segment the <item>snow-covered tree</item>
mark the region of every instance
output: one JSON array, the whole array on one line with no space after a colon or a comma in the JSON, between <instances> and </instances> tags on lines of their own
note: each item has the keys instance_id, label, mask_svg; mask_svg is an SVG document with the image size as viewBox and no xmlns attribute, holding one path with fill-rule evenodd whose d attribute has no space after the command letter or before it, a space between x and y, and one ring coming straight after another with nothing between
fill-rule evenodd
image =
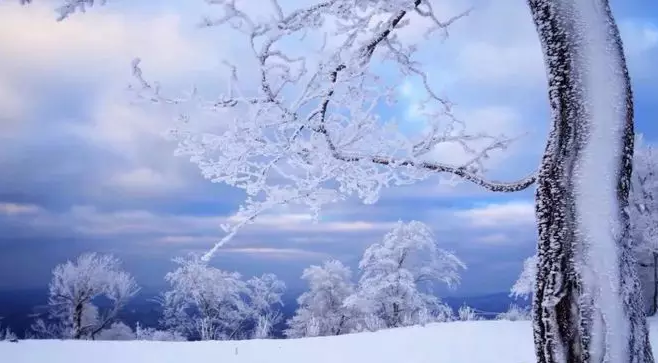
<instances>
[{"instance_id":1,"label":"snow-covered tree","mask_svg":"<svg viewBox=\"0 0 658 363\"><path fill-rule=\"evenodd\" d=\"M627 207L633 156L633 98L621 40L608 0L527 0L545 57L552 122L547 144L538 174L512 184L487 182L482 176L483 161L491 152L508 146L510 138L468 133L450 114L450 104L433 91L421 64L412 57L419 44L410 44L397 34L409 21L429 25L428 31L443 31L463 13L442 22L429 0L322 0L291 10L272 0L272 16L258 16L243 9L239 0L216 0L208 3L226 10L218 18L205 18L206 26L226 26L243 33L254 60L229 65L231 77L228 92L201 103L204 108L215 110L225 119L234 116L218 134L202 134L179 129L180 153L190 155L208 178L244 189L250 197L238 215L242 221L227 227L227 235L208 253L207 259L245 224L270 207L283 203L304 203L316 212L325 204L355 193L366 202L374 202L382 188L392 185L410 184L434 174L450 174L495 191L519 191L537 181L536 210L539 231L537 281L534 298L534 333L538 363L577 362L653 362L632 248ZM385 82L383 72L418 79L430 102L424 105L426 130L411 138L375 112L393 97L402 77ZM469 157L465 161L429 160L438 144L458 144ZM134 71L148 100L177 106L187 100L167 98L143 78L137 61ZM303 35L324 47L311 56L290 50L289 44ZM89 1L67 0L73 7Z\"/></svg>"},{"instance_id":2,"label":"snow-covered tree","mask_svg":"<svg viewBox=\"0 0 658 363\"><path fill-rule=\"evenodd\" d=\"M224 271L211 266L198 256L193 255L188 258L179 258L174 261L180 266L174 271L167 274L165 278L171 287L163 296L164 315L163 323L171 331L192 339L211 340L224 340L258 338L260 339L269 337L273 328L281 319L281 314L277 307L283 305L281 298L286 285L273 274L265 274L260 277L254 277L245 282L239 273Z\"/></svg>"},{"instance_id":3,"label":"snow-covered tree","mask_svg":"<svg viewBox=\"0 0 658 363\"><path fill-rule=\"evenodd\" d=\"M236 272L227 272L210 266L195 255L185 259L179 258L174 261L179 265L177 269L167 274L165 278L170 285L170 289L164 293L163 301L164 309L163 323L171 330L193 339L210 340L226 340L235 338L244 333L245 328L244 324L250 313L244 297L248 290L246 283L241 280L241 275Z\"/></svg>"},{"instance_id":4,"label":"snow-covered tree","mask_svg":"<svg viewBox=\"0 0 658 363\"><path fill-rule=\"evenodd\" d=\"M32 327L37 335L50 338L94 339L101 331L109 327L115 320L117 315L125 305L139 290L132 276L126 272L122 270L120 261L112 255L101 255L94 253L88 253L80 256L74 261L68 261L55 267L53 271L53 277L49 285L48 316L46 320L39 319ZM106 300L100 309L97 303L100 298Z\"/></svg>"},{"instance_id":5,"label":"snow-covered tree","mask_svg":"<svg viewBox=\"0 0 658 363\"><path fill-rule=\"evenodd\" d=\"M286 336L293 338L336 335L347 333L353 330L352 314L344 304L346 298L354 293L354 285L351 279L351 270L337 260L330 260L325 262L320 266L313 265L303 271L302 278L309 284L309 290L303 293L297 300L299 306L294 315L287 323L289 328L285 331Z\"/></svg>"},{"instance_id":6,"label":"snow-covered tree","mask_svg":"<svg viewBox=\"0 0 658 363\"><path fill-rule=\"evenodd\" d=\"M628 199L632 168L634 135L633 98L621 40L608 0L577 1L573 0L527 0L543 50L547 70L552 121L547 144L538 175L536 197L536 213L539 231L537 280L533 302L533 317L537 363L578 362L653 362L630 234Z\"/></svg>"},{"instance_id":7,"label":"snow-covered tree","mask_svg":"<svg viewBox=\"0 0 658 363\"><path fill-rule=\"evenodd\" d=\"M658 257L658 152L654 146L643 144L641 135L636 136L631 189L629 197L631 228L631 235L633 239L633 248L638 260L638 268L641 273L644 293L647 313L652 316L656 311L656 305L658 301L656 285L658 281L658 271L656 261ZM519 298L527 298L533 294L537 268L537 256L534 255L525 260L521 274L511 289L511 296ZM643 273L646 269L650 274Z\"/></svg>"},{"instance_id":8,"label":"snow-covered tree","mask_svg":"<svg viewBox=\"0 0 658 363\"><path fill-rule=\"evenodd\" d=\"M262 339L270 337L274 326L283 320L281 312L277 307L282 307L283 303L281 298L286 288L285 283L277 278L274 274L268 273L258 277L254 277L247 281L248 295L248 308L250 310L252 330L251 337L255 339Z\"/></svg>"},{"instance_id":9,"label":"snow-covered tree","mask_svg":"<svg viewBox=\"0 0 658 363\"><path fill-rule=\"evenodd\" d=\"M387 328L423 324L434 320L433 313L447 309L431 291L432 284L442 282L451 287L459 282L459 269L466 267L454 254L438 248L433 233L427 225L417 221L407 223L398 222L392 230L384 236L383 241L372 245L365 252L359 266L362 273L356 293L348 299L347 304L367 316L375 316L381 319L383 327Z\"/></svg>"},{"instance_id":10,"label":"snow-covered tree","mask_svg":"<svg viewBox=\"0 0 658 363\"><path fill-rule=\"evenodd\" d=\"M512 287L511 289L510 296L517 298L522 298L526 299L533 294L536 277L537 265L537 256L533 255L525 260L524 262L522 271L519 277Z\"/></svg>"}]
</instances>

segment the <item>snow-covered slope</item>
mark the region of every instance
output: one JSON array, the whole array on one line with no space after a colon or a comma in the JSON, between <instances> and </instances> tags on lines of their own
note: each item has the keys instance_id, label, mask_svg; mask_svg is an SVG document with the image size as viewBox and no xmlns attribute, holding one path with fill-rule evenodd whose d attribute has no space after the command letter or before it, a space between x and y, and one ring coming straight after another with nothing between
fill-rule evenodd
<instances>
[{"instance_id":1,"label":"snow-covered slope","mask_svg":"<svg viewBox=\"0 0 658 363\"><path fill-rule=\"evenodd\" d=\"M361 363L366 362L389 363L529 363L534 362L531 327L530 322L482 321L445 323L432 325L334 337L311 338L294 340L261 340L225 342L105 342L71 341L22 341L18 343L0 342L0 361L15 363L186 363L307 363ZM658 343L658 319L650 321L652 342Z\"/></svg>"}]
</instances>

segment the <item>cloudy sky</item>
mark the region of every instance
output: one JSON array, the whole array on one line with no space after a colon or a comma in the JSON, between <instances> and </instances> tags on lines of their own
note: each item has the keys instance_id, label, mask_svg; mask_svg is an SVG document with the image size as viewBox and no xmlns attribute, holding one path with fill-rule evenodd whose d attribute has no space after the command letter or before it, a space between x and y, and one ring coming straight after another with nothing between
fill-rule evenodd
<instances>
[{"instance_id":1,"label":"cloudy sky","mask_svg":"<svg viewBox=\"0 0 658 363\"><path fill-rule=\"evenodd\" d=\"M213 85L224 58L238 60L246 56L239 40L219 30L200 30L194 25L209 10L202 0L115 1L58 24L50 0L27 7L18 7L15 1L0 1L0 289L46 287L52 267L85 251L115 252L144 287L160 287L164 273L172 268L170 258L193 251L203 252L224 235L219 226L235 212L244 196L240 191L205 181L194 164L172 155L175 145L161 137L172 117L165 109L136 106L126 86L131 82L130 61L134 56L142 57L144 69L167 89L179 90L196 82ZM317 225L302 211L283 210L267 215L243 231L214 258L213 264L249 275L268 271L279 274L290 286L298 286L302 268L332 256L355 266L365 247L379 240L395 221L416 219L426 222L435 230L439 245L456 252L468 265L461 286L451 294L464 295L506 291L518 275L523 259L533 254L535 239L532 190L508 195L491 194L464 184L451 188L432 179L415 186L387 190L376 205L364 205L354 200L328 207ZM456 113L474 129L524 136L512 148L494 158L492 177L514 180L525 175L537 167L549 121L541 51L523 0L476 0L474 13L451 27L449 38L426 51L427 69L442 92L457 104ZM652 0L611 0L625 43L636 99L637 129L651 142L658 140L658 101L658 3ZM467 8L467 1L437 1L446 13ZM399 113L413 117L413 101L399 103Z\"/></svg>"}]
</instances>

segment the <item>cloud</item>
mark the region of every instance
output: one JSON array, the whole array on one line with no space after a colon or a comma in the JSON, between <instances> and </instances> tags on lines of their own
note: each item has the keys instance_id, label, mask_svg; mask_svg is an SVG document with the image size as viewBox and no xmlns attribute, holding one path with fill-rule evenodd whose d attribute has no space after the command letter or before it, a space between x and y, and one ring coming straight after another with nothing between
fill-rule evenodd
<instances>
[{"instance_id":1,"label":"cloud","mask_svg":"<svg viewBox=\"0 0 658 363\"><path fill-rule=\"evenodd\" d=\"M432 75L432 79L449 77L449 83L438 81L445 86L440 88L472 87L517 88L521 87L525 89L540 86L545 79L542 54L531 17L526 5L522 2L501 1L433 1L437 14L445 19L472 7L470 14L458 20L448 30L448 37L443 42L437 35L425 41L418 55L430 68L428 72ZM427 25L427 21L417 21L417 15L399 35L408 39L422 40ZM429 44L440 44L435 47Z\"/></svg>"},{"instance_id":2,"label":"cloud","mask_svg":"<svg viewBox=\"0 0 658 363\"><path fill-rule=\"evenodd\" d=\"M41 208L35 205L30 204L8 203L0 203L0 214L3 214L9 216L30 215L42 212Z\"/></svg>"},{"instance_id":3,"label":"cloud","mask_svg":"<svg viewBox=\"0 0 658 363\"><path fill-rule=\"evenodd\" d=\"M535 224L534 205L531 201L512 201L500 204L488 204L470 209L455 212L456 216L465 220L472 226L478 228L499 228L507 226L526 226Z\"/></svg>"},{"instance_id":4,"label":"cloud","mask_svg":"<svg viewBox=\"0 0 658 363\"><path fill-rule=\"evenodd\" d=\"M0 117L0 133L3 137L14 136L20 126L20 116L26 112L26 100L19 93L17 89L10 85L8 80L0 79L0 109L3 113Z\"/></svg>"},{"instance_id":5,"label":"cloud","mask_svg":"<svg viewBox=\"0 0 658 363\"><path fill-rule=\"evenodd\" d=\"M325 253L321 253L299 249L289 248L267 248L261 247L259 248L228 248L218 251L219 254L245 254L270 259L288 260L291 259L295 260L300 259L327 259L331 256Z\"/></svg>"},{"instance_id":6,"label":"cloud","mask_svg":"<svg viewBox=\"0 0 658 363\"><path fill-rule=\"evenodd\" d=\"M494 233L492 234L488 234L480 237L476 237L475 240L477 243L491 245L506 245L511 243L518 242L511 239L509 235L502 233Z\"/></svg>"},{"instance_id":7,"label":"cloud","mask_svg":"<svg viewBox=\"0 0 658 363\"><path fill-rule=\"evenodd\" d=\"M137 56L159 60L150 64L150 70L160 75L170 77L183 70L188 71L191 64L203 64L209 55L207 49L199 44L197 40L185 36L180 17L173 13L162 13L146 17L134 16L124 13L112 12L107 8L80 16L73 17L63 22L56 22L51 4L41 2L24 8L14 2L0 4L0 47L3 51L2 65L3 73L24 76L29 72L32 80L37 80L44 75L50 77L111 77L129 70L130 61Z\"/></svg>"},{"instance_id":8,"label":"cloud","mask_svg":"<svg viewBox=\"0 0 658 363\"><path fill-rule=\"evenodd\" d=\"M220 215L166 214L148 210L126 210L104 211L92 206L77 205L60 212L51 211L35 205L11 203L0 203L0 213L10 216L25 216L24 224L47 233L49 228L69 228L80 235L92 238L101 238L141 240L147 243L178 244L194 244L209 247L224 235L220 227L223 223L235 222L235 217ZM264 214L251 225L244 228L237 238L238 240L243 234L251 238L269 235L270 239L277 236L329 233L378 232L389 229L393 224L359 220L345 220L320 223L312 223L310 215L276 213L278 214Z\"/></svg>"},{"instance_id":9,"label":"cloud","mask_svg":"<svg viewBox=\"0 0 658 363\"><path fill-rule=\"evenodd\" d=\"M516 109L504 106L489 106L471 110L457 110L457 117L467 123L469 132L473 134L488 134L494 136L504 135L507 137L517 137L522 135L523 131L523 121ZM473 155L465 153L459 145L453 144L440 144L428 157L433 160L445 160L450 163L459 164L467 162L473 158ZM487 168L495 168L500 166L504 162L515 155L523 145L517 141L512 147L505 150L499 150L492 153L490 158L486 162ZM475 147L485 147L490 140L472 144Z\"/></svg>"},{"instance_id":10,"label":"cloud","mask_svg":"<svg viewBox=\"0 0 658 363\"><path fill-rule=\"evenodd\" d=\"M177 174L171 175L169 178L162 173L146 167L140 167L127 172L119 172L111 177L108 184L119 188L127 193L149 194L151 193L160 194L172 191L181 186L182 182Z\"/></svg>"},{"instance_id":11,"label":"cloud","mask_svg":"<svg viewBox=\"0 0 658 363\"><path fill-rule=\"evenodd\" d=\"M631 78L636 87L642 85L649 88L648 92L652 92L653 87L658 76L655 65L658 58L658 25L654 20L650 20L638 18L629 18L619 21L619 25L629 69L631 73Z\"/></svg>"},{"instance_id":12,"label":"cloud","mask_svg":"<svg viewBox=\"0 0 658 363\"><path fill-rule=\"evenodd\" d=\"M513 83L518 86L522 85L539 86L545 81L545 73L541 51L535 43L512 45L500 45L478 41L473 41L463 45L458 52L455 62L459 65L458 69L463 81L472 84L494 86L502 83L507 84Z\"/></svg>"},{"instance_id":13,"label":"cloud","mask_svg":"<svg viewBox=\"0 0 658 363\"><path fill-rule=\"evenodd\" d=\"M620 30L622 34L622 38L624 42L625 50L630 56L639 56L643 53L656 49L658 46L658 25L646 20L638 19L625 19L620 22Z\"/></svg>"},{"instance_id":14,"label":"cloud","mask_svg":"<svg viewBox=\"0 0 658 363\"><path fill-rule=\"evenodd\" d=\"M221 224L235 221L234 217L222 215L167 214L150 210L101 210L93 206L75 206L63 211L51 211L35 205L10 203L1 203L0 213L22 219L15 221L25 228L29 228L45 235L67 231L88 239L131 241L154 248L193 249L208 249L223 236ZM310 215L278 212L263 215L252 224L242 229L227 248L290 248L312 252L351 251L360 256L362 248L381 239L402 216L397 208L386 215L368 215L364 207L355 214L342 214L338 211L327 216L330 220L313 223ZM456 209L439 207L431 208L412 218L402 219L406 221L414 219L423 221L436 230L439 241L450 241L456 238L474 243L492 244L505 242L517 238L509 232L518 232L520 227L527 232L533 224L534 219L532 202L512 201L504 203Z\"/></svg>"},{"instance_id":15,"label":"cloud","mask_svg":"<svg viewBox=\"0 0 658 363\"><path fill-rule=\"evenodd\" d=\"M34 189L27 191L38 179L65 180L69 187L64 193L70 197L83 198L95 194L96 201L109 194L116 196L148 198L161 197L184 185L193 185L201 179L197 170L186 161L172 157L174 145L163 140L162 135L170 126L174 115L168 110L148 111L128 103L135 98L125 90L130 81L130 61L136 56L143 58L148 77L170 84L193 81L195 74L209 73L217 63L218 53L230 49L230 42L215 42L210 47L203 36L189 36L193 32L202 33L190 24L185 23L177 12L156 5L149 13L130 11L113 11L111 6L99 8L84 15L57 22L51 4L42 2L25 7L13 2L1 2L0 7L0 92L0 138L6 138L0 159L0 166L14 179L35 174L21 185L14 180L5 180L3 184L13 184L11 193L36 194ZM42 139L40 149L50 149L37 160L16 155L37 155L29 140ZM47 163L55 157L77 162L70 168L60 162Z\"/></svg>"}]
</instances>

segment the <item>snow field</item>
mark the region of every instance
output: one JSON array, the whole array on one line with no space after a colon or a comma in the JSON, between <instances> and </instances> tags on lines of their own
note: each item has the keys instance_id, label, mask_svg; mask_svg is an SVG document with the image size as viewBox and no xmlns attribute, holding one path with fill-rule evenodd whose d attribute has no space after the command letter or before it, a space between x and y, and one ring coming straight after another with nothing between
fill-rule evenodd
<instances>
[{"instance_id":1,"label":"snow field","mask_svg":"<svg viewBox=\"0 0 658 363\"><path fill-rule=\"evenodd\" d=\"M15 343L0 343L0 361L7 363L166 363L308 363L363 363L367 362L390 363L530 363L534 361L533 355L532 334L530 322L490 321L438 323L429 325L339 336L282 340L212 341L197 342L101 341L78 341L32 340Z\"/></svg>"}]
</instances>

